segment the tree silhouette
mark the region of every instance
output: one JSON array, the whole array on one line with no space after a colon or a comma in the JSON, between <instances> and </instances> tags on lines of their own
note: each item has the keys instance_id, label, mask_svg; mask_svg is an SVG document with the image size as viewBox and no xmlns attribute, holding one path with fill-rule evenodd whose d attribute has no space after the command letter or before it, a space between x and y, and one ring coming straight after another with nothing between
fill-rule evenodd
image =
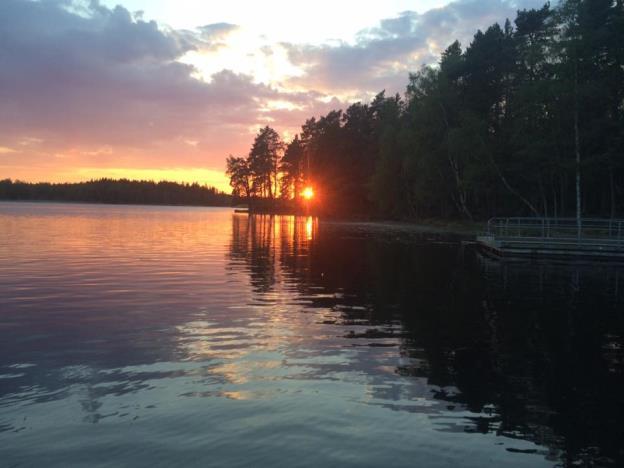
<instances>
[{"instance_id":1,"label":"tree silhouette","mask_svg":"<svg viewBox=\"0 0 624 468\"><path fill-rule=\"evenodd\" d=\"M278 191L278 172L279 162L283 148L283 143L280 137L276 131L270 127L266 126L260 130L255 139L249 154L248 162L253 178L253 182L254 192L268 198L273 199Z\"/></svg>"},{"instance_id":2,"label":"tree silhouette","mask_svg":"<svg viewBox=\"0 0 624 468\"><path fill-rule=\"evenodd\" d=\"M247 159L240 157L235 157L230 155L227 160L227 166L226 173L230 179L230 184L233 190L232 194L237 197L241 197L243 196L249 199L252 193L252 187L251 172Z\"/></svg>"},{"instance_id":3,"label":"tree silhouette","mask_svg":"<svg viewBox=\"0 0 624 468\"><path fill-rule=\"evenodd\" d=\"M125 179L116 180L110 179L102 179L85 182L56 184L44 183L29 183L7 180L0 180L0 199L8 200L59 201L126 204L196 205L207 206L231 206L232 196L221 192L214 188L197 184L181 184L173 182L133 181Z\"/></svg>"},{"instance_id":4,"label":"tree silhouette","mask_svg":"<svg viewBox=\"0 0 624 468\"><path fill-rule=\"evenodd\" d=\"M302 181L311 182L323 200L316 208L328 214L412 218L433 217L486 219L493 216L620 216L624 210L624 0L565 0L552 9L549 3L540 8L518 11L514 27L510 21L478 31L465 50L456 40L446 48L436 66L425 67L410 75L404 96L387 97L382 91L369 104L359 102L319 117L310 118L302 125L300 133L288 146L280 165L281 141L273 129L265 126L255 140L248 159L255 196L275 198L279 184L282 198L296 198Z\"/></svg>"}]
</instances>

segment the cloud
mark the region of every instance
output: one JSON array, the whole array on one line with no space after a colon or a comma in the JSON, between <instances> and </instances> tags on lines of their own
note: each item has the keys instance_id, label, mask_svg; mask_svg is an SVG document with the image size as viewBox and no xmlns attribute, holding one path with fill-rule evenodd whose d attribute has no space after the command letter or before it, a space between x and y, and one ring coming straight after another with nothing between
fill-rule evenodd
<instances>
[{"instance_id":1,"label":"cloud","mask_svg":"<svg viewBox=\"0 0 624 468\"><path fill-rule=\"evenodd\" d=\"M134 167L170 164L195 167L198 163L220 169L227 153L244 151L250 140L250 129L265 123L267 113L262 111L269 100L288 100L291 96L254 81L251 76L223 70L211 76L209 82L194 78L195 68L178 60L189 51L221 41L238 27L230 24L220 23L200 27L197 33L167 30L133 16L123 6L109 9L94 1L87 4L56 0L36 2L25 0L3 0L0 4L0 61L0 146L21 149L14 152L2 151L4 171L17 166L27 167L32 163L48 170L59 164L80 163L78 155L90 158L89 164L127 164ZM297 102L314 101L315 95L300 93L292 96ZM19 145L24 141L36 141L35 145ZM113 148L104 154L98 148ZM194 146L183 142L198 141Z\"/></svg>"},{"instance_id":2,"label":"cloud","mask_svg":"<svg viewBox=\"0 0 624 468\"><path fill-rule=\"evenodd\" d=\"M202 36L211 39L215 39L219 38L222 39L226 37L233 32L239 29L239 26L230 23L221 22L202 26L201 25L198 29L202 32Z\"/></svg>"},{"instance_id":3,"label":"cloud","mask_svg":"<svg viewBox=\"0 0 624 468\"><path fill-rule=\"evenodd\" d=\"M175 30L169 31L169 34L174 36L190 46L194 50L201 52L215 52L222 48L227 47L227 38L240 29L238 25L222 22L197 27L195 31L183 30Z\"/></svg>"},{"instance_id":4,"label":"cloud","mask_svg":"<svg viewBox=\"0 0 624 468\"><path fill-rule=\"evenodd\" d=\"M119 7L109 10L92 1L88 18L64 10L62 2L38 2L6 0L0 6L0 28L7 36L0 46L4 62L0 72L0 126L5 133L39 133L48 138L71 136L72 142L140 145L194 131L207 121L214 122L216 118L254 105L253 96L266 94L267 90L253 85L250 78L224 71L216 75L210 84L192 78L193 67L176 61L195 46L189 41L180 40L178 35L165 33L153 22L134 21L126 9Z\"/></svg>"},{"instance_id":5,"label":"cloud","mask_svg":"<svg viewBox=\"0 0 624 468\"><path fill-rule=\"evenodd\" d=\"M358 34L353 43L342 42L316 46L304 44L269 44L259 39L254 53L240 56L254 66L268 65L265 71L280 76L280 83L265 79L262 84L252 72L236 73L217 62L209 76L201 77L197 68L183 59L195 53L207 60L219 60L232 38L241 34L240 27L229 23L206 24L194 30L175 30L144 19L141 14L132 14L123 7L108 8L95 0L0 0L0 177L51 179L80 173L80 168L127 168L135 171L161 168L222 170L226 154L246 154L256 129L268 123L292 136L306 119L347 105L349 99L369 96L385 88L388 92L403 91L408 73L423 64L437 61L439 52L457 37L466 44L477 28L514 16L516 7L535 6L540 2L524 0L521 6L506 0L460 0L426 13L404 12ZM278 74L291 65L299 67L298 76Z\"/></svg>"},{"instance_id":6,"label":"cloud","mask_svg":"<svg viewBox=\"0 0 624 468\"><path fill-rule=\"evenodd\" d=\"M408 72L417 70L423 65L437 62L442 51L456 39L467 45L477 29L486 27L496 22L503 22L507 17L513 20L517 9L541 6L542 0L523 0L515 2L508 0L458 0L440 8L430 10L422 14L412 11L401 12L398 16L381 20L379 25L359 32L354 43L343 42L316 46L288 43L282 45L287 49L290 60L306 72L303 76L291 78L288 84L305 88L313 88L323 92L343 93L372 92L385 89L391 92L402 92L406 84Z\"/></svg>"}]
</instances>

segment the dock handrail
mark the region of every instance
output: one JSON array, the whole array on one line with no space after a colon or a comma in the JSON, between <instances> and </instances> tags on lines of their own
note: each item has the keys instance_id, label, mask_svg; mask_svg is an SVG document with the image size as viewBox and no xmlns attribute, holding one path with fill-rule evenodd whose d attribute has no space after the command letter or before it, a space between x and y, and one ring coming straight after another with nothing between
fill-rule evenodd
<instances>
[{"instance_id":1,"label":"dock handrail","mask_svg":"<svg viewBox=\"0 0 624 468\"><path fill-rule=\"evenodd\" d=\"M617 246L624 246L624 219L614 219L584 218L578 223L576 218L520 217L509 217L505 218L491 218L487 224L487 235L506 240L536 240L561 241L568 243L575 242L580 244L593 243L607 244Z\"/></svg>"}]
</instances>

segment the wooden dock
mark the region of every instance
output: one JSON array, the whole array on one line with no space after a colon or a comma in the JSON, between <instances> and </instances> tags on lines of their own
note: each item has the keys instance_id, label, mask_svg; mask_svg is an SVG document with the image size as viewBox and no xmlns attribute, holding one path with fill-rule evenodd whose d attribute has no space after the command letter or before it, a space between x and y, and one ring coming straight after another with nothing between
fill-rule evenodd
<instances>
[{"instance_id":1,"label":"wooden dock","mask_svg":"<svg viewBox=\"0 0 624 468\"><path fill-rule=\"evenodd\" d=\"M488 221L487 232L477 237L477 241L480 247L486 251L501 257L527 256L532 257L587 257L606 260L615 259L620 260L624 259L624 220L618 219L581 219L579 224L575 218L493 218Z\"/></svg>"}]
</instances>

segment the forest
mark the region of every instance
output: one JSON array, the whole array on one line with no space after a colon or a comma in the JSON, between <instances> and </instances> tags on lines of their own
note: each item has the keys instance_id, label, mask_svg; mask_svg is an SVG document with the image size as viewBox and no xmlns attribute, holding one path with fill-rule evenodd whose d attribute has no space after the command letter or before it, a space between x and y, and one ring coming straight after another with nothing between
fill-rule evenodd
<instances>
[{"instance_id":1,"label":"forest","mask_svg":"<svg viewBox=\"0 0 624 468\"><path fill-rule=\"evenodd\" d=\"M202 206L231 206L232 197L214 188L197 184L183 184L172 182L134 181L124 179L116 180L103 178L86 182L53 184L49 183L30 183L6 179L0 181L0 200L58 201L121 204L193 205Z\"/></svg>"},{"instance_id":2,"label":"forest","mask_svg":"<svg viewBox=\"0 0 624 468\"><path fill-rule=\"evenodd\" d=\"M515 19L477 32L466 49L457 41L445 48L437 63L410 74L404 95L388 96L382 91L368 103L359 102L305 122L298 136L286 144L270 126L260 130L247 157L228 157L227 170L234 195L250 200L267 199L278 205L278 199L299 201L304 187L313 187L316 194L313 204L318 213L402 219L443 218L486 219L493 216L615 217L624 215L624 0L563 0L554 7L546 3L542 8L518 11Z\"/></svg>"}]
</instances>

